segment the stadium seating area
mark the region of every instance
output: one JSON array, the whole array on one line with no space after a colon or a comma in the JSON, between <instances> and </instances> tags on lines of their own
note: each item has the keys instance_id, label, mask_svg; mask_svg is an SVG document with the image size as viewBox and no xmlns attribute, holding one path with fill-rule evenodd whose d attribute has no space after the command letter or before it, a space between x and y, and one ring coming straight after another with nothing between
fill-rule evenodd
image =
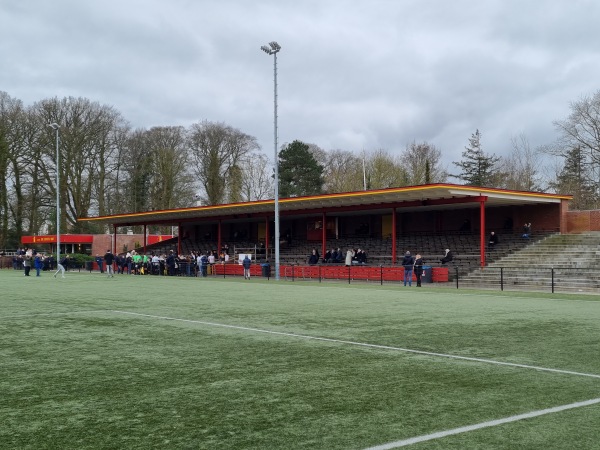
<instances>
[{"instance_id":1,"label":"stadium seating area","mask_svg":"<svg viewBox=\"0 0 600 450\"><path fill-rule=\"evenodd\" d=\"M446 248L451 249L455 259L447 265L460 268L460 272L465 273L480 265L480 236L475 233L428 233L414 234L397 236L396 254L398 262L407 250L413 254L420 253L427 265L438 266ZM351 248L355 249L360 248L367 252L367 266L392 265L392 238L352 237L327 240L327 249L340 248L345 255L347 249ZM492 251L486 250L486 262L490 263L521 249L551 233L538 232L530 239L523 239L520 233L500 232L498 243ZM282 245L280 249L280 264L306 265L311 252L314 247L321 253L320 242L312 242L295 239L293 243ZM238 253L249 253L256 255L255 260L259 262L265 259L273 260L273 248L269 249L267 256L260 253L258 243L248 241L229 244L230 261L236 261ZM216 241L183 239L181 253L186 254L219 249ZM164 253L177 248L177 238L147 248L147 252ZM323 264L322 257L319 263Z\"/></svg>"}]
</instances>

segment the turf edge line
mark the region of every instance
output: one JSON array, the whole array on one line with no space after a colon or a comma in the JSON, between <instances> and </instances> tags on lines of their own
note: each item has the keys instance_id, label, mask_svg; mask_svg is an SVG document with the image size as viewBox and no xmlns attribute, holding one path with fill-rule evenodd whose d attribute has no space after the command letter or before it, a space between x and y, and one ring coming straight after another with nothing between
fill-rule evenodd
<instances>
[{"instance_id":1,"label":"turf edge line","mask_svg":"<svg viewBox=\"0 0 600 450\"><path fill-rule=\"evenodd\" d=\"M107 310L107 312L157 319L190 323L247 331L312 340L372 348L399 351L409 353L468 361L499 365L504 366L522 368L555 373L588 377L600 379L600 375L543 367L478 358L440 353L382 345L356 342L352 341L321 337L291 333L274 331L262 329L194 320L177 318L118 310Z\"/></svg>"},{"instance_id":2,"label":"turf edge line","mask_svg":"<svg viewBox=\"0 0 600 450\"><path fill-rule=\"evenodd\" d=\"M418 443L443 438L449 436L473 431L485 428L492 427L504 424L523 420L563 411L592 405L600 403L600 398L588 400L550 408L494 420L448 430L415 437L367 448L366 450L388 450L402 447Z\"/></svg>"}]
</instances>

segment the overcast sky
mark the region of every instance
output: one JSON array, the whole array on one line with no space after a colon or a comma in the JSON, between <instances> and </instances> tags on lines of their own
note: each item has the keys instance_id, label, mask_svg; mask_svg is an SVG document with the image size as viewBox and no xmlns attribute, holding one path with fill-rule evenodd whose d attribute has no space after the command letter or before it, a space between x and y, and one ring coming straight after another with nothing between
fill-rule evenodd
<instances>
[{"instance_id":1,"label":"overcast sky","mask_svg":"<svg viewBox=\"0 0 600 450\"><path fill-rule=\"evenodd\" d=\"M0 89L29 105L44 98L69 96L82 97L115 107L135 127L187 125L203 120L223 122L257 138L266 155L273 156L273 57L262 52L259 47L275 39L283 48L278 55L279 107L279 144L298 139L327 149L342 149L357 152L382 148L398 154L412 141L427 141L442 151L444 163L453 170L451 162L459 160L470 135L480 129L484 151L504 155L510 147L510 138L524 133L532 147L552 142L557 136L552 121L568 117L569 104L600 89L600 49L597 29L600 16L599 0L322 0L318 1L178 0L0 0Z\"/></svg>"}]
</instances>

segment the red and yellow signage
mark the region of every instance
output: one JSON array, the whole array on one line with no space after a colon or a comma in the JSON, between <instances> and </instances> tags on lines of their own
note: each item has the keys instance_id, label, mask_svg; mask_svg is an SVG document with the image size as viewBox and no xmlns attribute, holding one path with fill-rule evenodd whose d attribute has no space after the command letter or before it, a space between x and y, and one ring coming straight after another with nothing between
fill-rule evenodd
<instances>
[{"instance_id":1,"label":"red and yellow signage","mask_svg":"<svg viewBox=\"0 0 600 450\"><path fill-rule=\"evenodd\" d=\"M94 235L68 234L60 235L61 244L89 244L93 243ZM21 236L21 244L54 244L57 242L56 235L45 235L43 236Z\"/></svg>"},{"instance_id":2,"label":"red and yellow signage","mask_svg":"<svg viewBox=\"0 0 600 450\"><path fill-rule=\"evenodd\" d=\"M149 245L164 241L165 240L171 239L175 236L171 235L148 235L147 238L147 245Z\"/></svg>"}]
</instances>

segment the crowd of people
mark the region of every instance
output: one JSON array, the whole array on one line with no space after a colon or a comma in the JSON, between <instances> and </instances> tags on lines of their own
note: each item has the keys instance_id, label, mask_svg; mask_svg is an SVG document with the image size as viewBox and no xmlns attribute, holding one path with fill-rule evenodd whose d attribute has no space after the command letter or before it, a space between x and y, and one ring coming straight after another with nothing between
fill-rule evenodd
<instances>
[{"instance_id":1,"label":"crowd of people","mask_svg":"<svg viewBox=\"0 0 600 450\"><path fill-rule=\"evenodd\" d=\"M228 246L226 244L219 252L212 250L192 252L188 255L181 255L172 250L167 253L159 254L152 252L148 254L140 254L134 250L123 254L114 255L108 250L104 256L96 255L96 261L99 269L102 273L105 266L109 277L113 275L110 271L114 265L117 274L139 275L196 276L206 276L213 273L215 264L220 263L228 263L230 259Z\"/></svg>"},{"instance_id":2,"label":"crowd of people","mask_svg":"<svg viewBox=\"0 0 600 450\"><path fill-rule=\"evenodd\" d=\"M308 257L307 261L309 265L315 265L320 263L327 264L340 264L344 263L346 266L355 265L362 265L367 264L367 254L365 250L359 248L355 249L350 248L344 253L341 248L337 247L326 251L326 252L322 259L317 249L313 248L310 255Z\"/></svg>"},{"instance_id":3,"label":"crowd of people","mask_svg":"<svg viewBox=\"0 0 600 450\"><path fill-rule=\"evenodd\" d=\"M55 260L53 255L47 255L44 253L38 252L34 249L30 248L19 248L12 259L12 266L14 270L24 270L24 276L30 276L32 268L36 271L36 276L40 276L41 271L48 271L54 269L56 265Z\"/></svg>"}]
</instances>

